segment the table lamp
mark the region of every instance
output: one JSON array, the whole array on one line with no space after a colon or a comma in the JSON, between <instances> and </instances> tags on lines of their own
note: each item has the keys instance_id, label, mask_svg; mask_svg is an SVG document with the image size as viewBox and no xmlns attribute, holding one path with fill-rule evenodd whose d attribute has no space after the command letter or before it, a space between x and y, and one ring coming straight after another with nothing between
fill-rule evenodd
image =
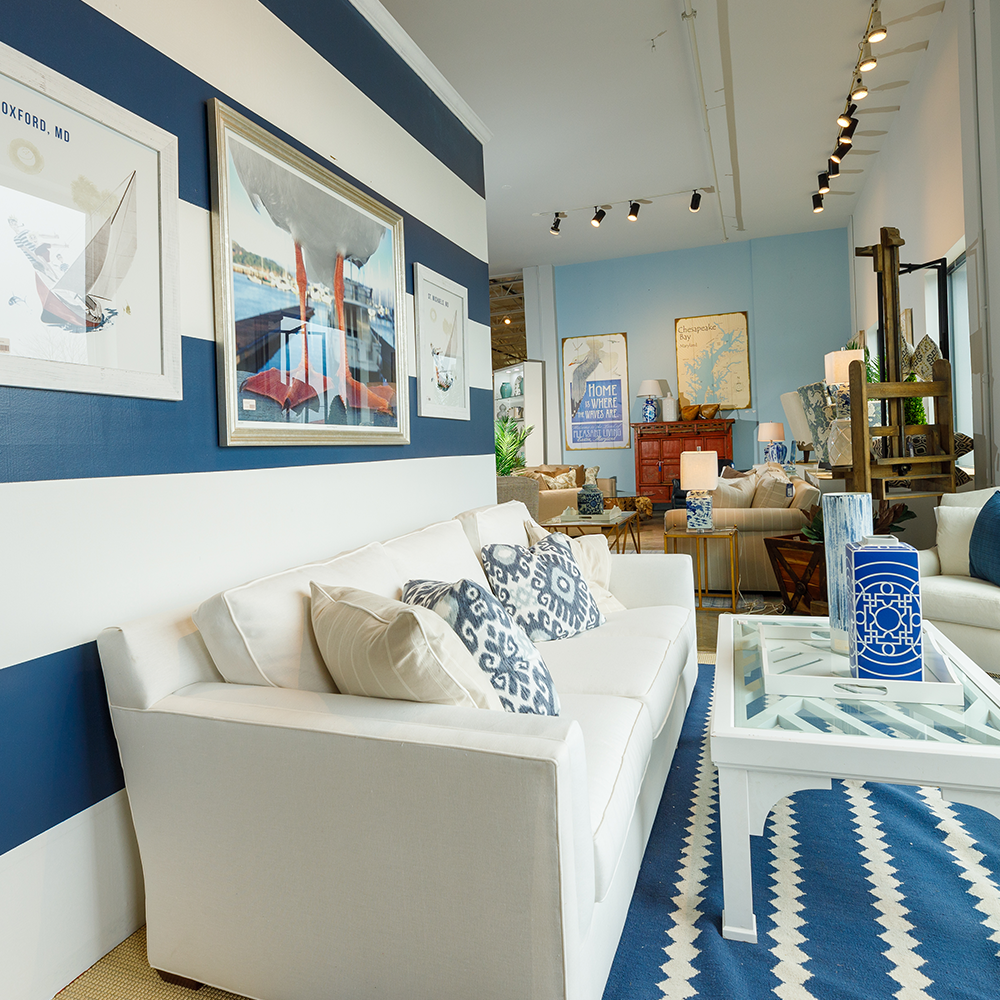
<instances>
[{"instance_id":1,"label":"table lamp","mask_svg":"<svg viewBox=\"0 0 1000 1000\"><path fill-rule=\"evenodd\" d=\"M716 488L718 481L718 456L716 451L683 451L680 456L680 477L681 489L686 491L687 531L707 532L713 530L712 509L712 491Z\"/></svg>"},{"instance_id":2,"label":"table lamp","mask_svg":"<svg viewBox=\"0 0 1000 1000\"><path fill-rule=\"evenodd\" d=\"M852 361L857 360L864 364L864 350L860 349L853 350L842 350L828 353L824 356L825 370L825 380L828 385L845 385L849 383L849 366Z\"/></svg>"},{"instance_id":3,"label":"table lamp","mask_svg":"<svg viewBox=\"0 0 1000 1000\"><path fill-rule=\"evenodd\" d=\"M657 401L663 394L659 380L648 379L642 381L636 394L639 397L645 397L645 402L642 409L642 422L656 422L658 415Z\"/></svg>"},{"instance_id":4,"label":"table lamp","mask_svg":"<svg viewBox=\"0 0 1000 1000\"><path fill-rule=\"evenodd\" d=\"M783 422L761 422L758 426L758 441L765 441L769 442L764 451L764 461L783 464L787 456L787 448L784 443L785 435Z\"/></svg>"}]
</instances>

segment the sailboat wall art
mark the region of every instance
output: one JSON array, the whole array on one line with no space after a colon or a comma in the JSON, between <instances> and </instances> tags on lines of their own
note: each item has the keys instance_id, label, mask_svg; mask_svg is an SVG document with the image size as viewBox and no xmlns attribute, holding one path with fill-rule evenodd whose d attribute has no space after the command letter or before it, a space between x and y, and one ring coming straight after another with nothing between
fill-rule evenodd
<instances>
[{"instance_id":1,"label":"sailboat wall art","mask_svg":"<svg viewBox=\"0 0 1000 1000\"><path fill-rule=\"evenodd\" d=\"M467 370L468 290L420 263L414 263L414 280L416 356L419 416L463 420L470 420L470 397Z\"/></svg>"},{"instance_id":2,"label":"sailboat wall art","mask_svg":"<svg viewBox=\"0 0 1000 1000\"><path fill-rule=\"evenodd\" d=\"M221 445L259 445L408 444L409 415L402 216L215 99L210 104L213 206L212 227Z\"/></svg>"},{"instance_id":3,"label":"sailboat wall art","mask_svg":"<svg viewBox=\"0 0 1000 1000\"><path fill-rule=\"evenodd\" d=\"M178 319L177 138L11 48L0 43L0 367L0 385L178 400L182 397L180 332Z\"/></svg>"}]
</instances>

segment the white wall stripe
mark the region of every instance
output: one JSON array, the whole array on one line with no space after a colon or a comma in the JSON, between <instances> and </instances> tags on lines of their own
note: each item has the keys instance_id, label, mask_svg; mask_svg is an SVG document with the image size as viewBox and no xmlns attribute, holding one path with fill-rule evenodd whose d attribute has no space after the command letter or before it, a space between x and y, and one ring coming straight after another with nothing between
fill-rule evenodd
<instances>
[{"instance_id":1,"label":"white wall stripe","mask_svg":"<svg viewBox=\"0 0 1000 1000\"><path fill-rule=\"evenodd\" d=\"M120 791L0 856L0 991L6 1000L48 1000L55 994L143 924L145 918L141 870L125 791Z\"/></svg>"},{"instance_id":2,"label":"white wall stripe","mask_svg":"<svg viewBox=\"0 0 1000 1000\"><path fill-rule=\"evenodd\" d=\"M5 535L4 563L19 570L0 576L0 668L94 640L102 628L153 613L198 603L223 587L410 531L476 506L496 502L493 454L278 469L0 484L0 506L10 530Z\"/></svg>"},{"instance_id":3,"label":"white wall stripe","mask_svg":"<svg viewBox=\"0 0 1000 1000\"><path fill-rule=\"evenodd\" d=\"M334 156L338 166L484 262L488 260L485 200L440 161L257 0L175 0L170 4L152 4L145 0L85 0L91 7L323 156ZM257 61L269 71L253 74L250 64Z\"/></svg>"}]
</instances>

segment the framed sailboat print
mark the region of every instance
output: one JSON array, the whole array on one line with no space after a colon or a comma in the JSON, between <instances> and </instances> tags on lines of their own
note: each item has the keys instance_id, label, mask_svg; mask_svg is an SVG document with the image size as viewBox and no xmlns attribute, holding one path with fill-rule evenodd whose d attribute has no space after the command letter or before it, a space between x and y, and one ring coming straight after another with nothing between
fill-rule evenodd
<instances>
[{"instance_id":1,"label":"framed sailboat print","mask_svg":"<svg viewBox=\"0 0 1000 1000\"><path fill-rule=\"evenodd\" d=\"M414 263L414 284L418 402L418 416L470 420L470 397L467 366L468 290L420 263Z\"/></svg>"},{"instance_id":2,"label":"framed sailboat print","mask_svg":"<svg viewBox=\"0 0 1000 1000\"><path fill-rule=\"evenodd\" d=\"M214 99L208 116L213 155L213 254L221 445L408 444L409 408L402 217L316 161Z\"/></svg>"},{"instance_id":3,"label":"framed sailboat print","mask_svg":"<svg viewBox=\"0 0 1000 1000\"><path fill-rule=\"evenodd\" d=\"M177 139L167 132L5 45L0 48L0 385L178 400L182 398L180 329L178 320L177 177Z\"/></svg>"}]
</instances>

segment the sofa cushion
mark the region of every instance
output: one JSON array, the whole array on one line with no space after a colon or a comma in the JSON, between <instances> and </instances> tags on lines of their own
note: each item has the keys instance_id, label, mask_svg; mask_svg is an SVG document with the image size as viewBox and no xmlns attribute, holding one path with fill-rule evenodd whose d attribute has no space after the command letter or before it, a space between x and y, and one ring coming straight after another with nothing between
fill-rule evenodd
<instances>
[{"instance_id":1,"label":"sofa cushion","mask_svg":"<svg viewBox=\"0 0 1000 1000\"><path fill-rule=\"evenodd\" d=\"M1000 588L986 581L964 576L938 576L921 577L921 611L925 620L951 622L956 624L971 625L986 629L1000 630ZM556 684L560 684L559 677L553 674Z\"/></svg>"},{"instance_id":2,"label":"sofa cushion","mask_svg":"<svg viewBox=\"0 0 1000 1000\"><path fill-rule=\"evenodd\" d=\"M471 549L481 564L481 552L483 545L501 543L523 545L531 543L528 526L532 521L530 513L525 505L521 501L513 500L505 503L476 508L459 514L454 518L462 527Z\"/></svg>"},{"instance_id":3,"label":"sofa cushion","mask_svg":"<svg viewBox=\"0 0 1000 1000\"><path fill-rule=\"evenodd\" d=\"M517 624L521 626L532 640L564 638L600 625L604 620L576 563L569 540L559 533L549 534L531 547L501 544L485 545L482 550L483 566L494 594Z\"/></svg>"},{"instance_id":4,"label":"sofa cushion","mask_svg":"<svg viewBox=\"0 0 1000 1000\"><path fill-rule=\"evenodd\" d=\"M751 507L759 476L755 475L749 475L745 477L733 480L720 481L712 494L713 508L724 509L738 509Z\"/></svg>"},{"instance_id":5,"label":"sofa cushion","mask_svg":"<svg viewBox=\"0 0 1000 1000\"><path fill-rule=\"evenodd\" d=\"M327 586L311 583L311 616L317 642L325 663L340 693L380 698L501 710L503 706L489 679L447 623L431 611L355 588Z\"/></svg>"},{"instance_id":6,"label":"sofa cushion","mask_svg":"<svg viewBox=\"0 0 1000 1000\"><path fill-rule=\"evenodd\" d=\"M408 580L403 589L403 602L429 609L442 618L466 647L499 695L501 704L507 711L532 714L559 715L559 698L542 657L522 629L512 621L509 615L488 589L474 581L464 579L453 583L424 580Z\"/></svg>"},{"instance_id":7,"label":"sofa cushion","mask_svg":"<svg viewBox=\"0 0 1000 1000\"><path fill-rule=\"evenodd\" d=\"M218 670L227 682L292 688L328 692L336 691L317 645L310 620L310 582L314 580L333 586L353 586L388 597L398 597L403 581L380 544L374 543L324 562L311 563L267 576L217 594L202 603L192 616Z\"/></svg>"},{"instance_id":8,"label":"sofa cushion","mask_svg":"<svg viewBox=\"0 0 1000 1000\"><path fill-rule=\"evenodd\" d=\"M985 580L1000 587L1000 494L993 494L980 510L971 535L969 552L970 576Z\"/></svg>"},{"instance_id":9,"label":"sofa cushion","mask_svg":"<svg viewBox=\"0 0 1000 1000\"><path fill-rule=\"evenodd\" d=\"M563 716L573 718L580 726L583 736L587 765L587 782L594 850L595 900L599 902L606 897L619 863L639 795L652 747L652 735L648 716L636 700L602 695L574 694L565 696Z\"/></svg>"},{"instance_id":10,"label":"sofa cushion","mask_svg":"<svg viewBox=\"0 0 1000 1000\"><path fill-rule=\"evenodd\" d=\"M751 504L752 508L784 509L789 507L793 499L794 489L788 476L779 470L768 469L761 472L758 477Z\"/></svg>"},{"instance_id":11,"label":"sofa cushion","mask_svg":"<svg viewBox=\"0 0 1000 1000\"><path fill-rule=\"evenodd\" d=\"M570 693L606 694L637 699L645 705L649 713L653 734L657 735L665 722L674 698L678 678L688 659L694 631L686 629L690 621L690 611L677 607L646 607L630 609L609 615L606 624L595 630L567 639L536 643L563 699Z\"/></svg>"},{"instance_id":12,"label":"sofa cushion","mask_svg":"<svg viewBox=\"0 0 1000 1000\"><path fill-rule=\"evenodd\" d=\"M989 500L991 496L1000 491L1000 487L990 487L985 489L942 495L940 505L946 507L971 507L980 508Z\"/></svg>"},{"instance_id":13,"label":"sofa cushion","mask_svg":"<svg viewBox=\"0 0 1000 1000\"><path fill-rule=\"evenodd\" d=\"M468 578L488 585L482 569L460 523L456 519L433 524L422 529L383 543L383 547L402 581L415 578L425 578L445 580ZM512 502L522 508L523 504ZM399 592L391 596L398 597Z\"/></svg>"},{"instance_id":14,"label":"sofa cushion","mask_svg":"<svg viewBox=\"0 0 1000 1000\"><path fill-rule=\"evenodd\" d=\"M941 567L941 575L969 577L969 549L971 536L979 511L976 507L954 506L935 508L937 523L936 544Z\"/></svg>"}]
</instances>

